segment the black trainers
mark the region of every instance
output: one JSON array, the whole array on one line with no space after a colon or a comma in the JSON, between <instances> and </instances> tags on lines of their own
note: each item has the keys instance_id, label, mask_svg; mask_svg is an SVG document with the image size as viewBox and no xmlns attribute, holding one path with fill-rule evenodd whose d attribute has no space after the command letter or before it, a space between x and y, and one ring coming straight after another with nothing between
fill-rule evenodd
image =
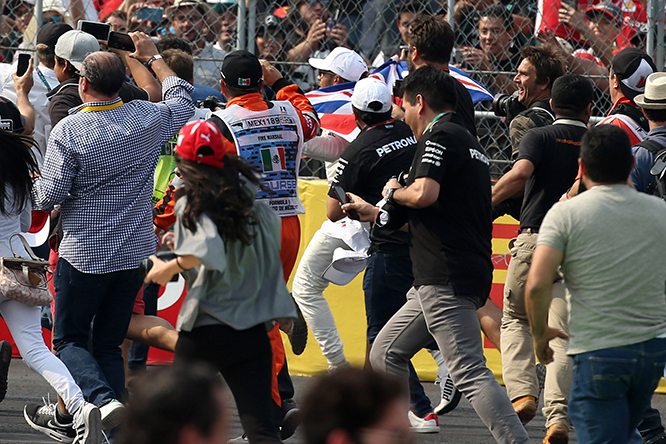
<instances>
[{"instance_id":1,"label":"black trainers","mask_svg":"<svg viewBox=\"0 0 666 444\"><path fill-rule=\"evenodd\" d=\"M2 402L5 398L8 386L8 373L12 355L12 349L11 344L7 341L0 341L0 402Z\"/></svg>"},{"instance_id":2,"label":"black trainers","mask_svg":"<svg viewBox=\"0 0 666 444\"><path fill-rule=\"evenodd\" d=\"M35 404L27 404L24 408L24 418L30 427L45 434L56 441L63 443L73 443L76 433L71 423L69 424L60 424L57 420L55 414L56 404L50 403L45 403L45 405Z\"/></svg>"},{"instance_id":3,"label":"black trainers","mask_svg":"<svg viewBox=\"0 0 666 444\"><path fill-rule=\"evenodd\" d=\"M288 335L291 344L292 350L295 355L301 355L304 351L306 347L307 343L308 333L308 328L307 324L299 307L295 302L297 313L297 318L294 322L293 328L290 335Z\"/></svg>"},{"instance_id":4,"label":"black trainers","mask_svg":"<svg viewBox=\"0 0 666 444\"><path fill-rule=\"evenodd\" d=\"M294 399L287 399L282 401L282 408L284 413L283 420L283 424L280 430L280 436L282 440L286 440L292 436L302 421L302 413L293 400Z\"/></svg>"}]
</instances>

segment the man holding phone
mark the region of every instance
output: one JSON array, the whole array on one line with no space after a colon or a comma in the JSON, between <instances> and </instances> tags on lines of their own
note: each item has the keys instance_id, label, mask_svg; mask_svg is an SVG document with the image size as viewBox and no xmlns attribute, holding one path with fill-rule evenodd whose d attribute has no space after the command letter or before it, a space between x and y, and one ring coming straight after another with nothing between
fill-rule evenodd
<instances>
[{"instance_id":1,"label":"man holding phone","mask_svg":"<svg viewBox=\"0 0 666 444\"><path fill-rule=\"evenodd\" d=\"M100 46L96 38L92 35L79 30L71 30L60 36L55 46L55 73L61 84L46 94L50 101L49 112L52 127L69 114L69 110L83 103L78 91L80 71L84 58L89 54L100 50ZM159 102L161 98L161 86L146 67L135 59L128 57L128 53L124 51L117 51L130 70L138 86L124 82L119 93L124 103L137 99Z\"/></svg>"},{"instance_id":2,"label":"man holding phone","mask_svg":"<svg viewBox=\"0 0 666 444\"><path fill-rule=\"evenodd\" d=\"M377 203L382 200L382 189L389 179L409 170L416 150L417 141L407 124L391 118L391 93L387 85L378 79L368 78L356 82L351 101L356 122L361 132L342 153L327 203L327 215L331 221L337 221L346 215L353 216L351 212L344 213L340 205L347 202L346 192L357 195L369 202ZM370 255L364 276L363 287L365 293L368 341L371 346L378 333L389 320L406 302L406 295L413 282L412 265L409 255L409 244L408 233L397 228L381 227L375 225L370 233L371 246L369 251ZM410 382L410 395L412 407L409 413L411 428L418 433L431 433L440 432L438 419L412 367Z\"/></svg>"}]
</instances>

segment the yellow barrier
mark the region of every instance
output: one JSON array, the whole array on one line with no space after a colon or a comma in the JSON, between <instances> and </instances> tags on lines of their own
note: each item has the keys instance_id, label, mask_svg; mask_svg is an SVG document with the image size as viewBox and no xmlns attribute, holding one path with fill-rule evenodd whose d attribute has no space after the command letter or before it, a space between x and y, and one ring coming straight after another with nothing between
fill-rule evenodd
<instances>
[{"instance_id":1,"label":"yellow barrier","mask_svg":"<svg viewBox=\"0 0 666 444\"><path fill-rule=\"evenodd\" d=\"M344 347L345 355L353 366L362 367L364 363L366 350L366 325L362 273L346 286L342 287L331 284L324 293L333 313ZM326 205L328 187L325 180L300 180L299 185L299 194L306 210L300 217L302 231L298 262L309 241L326 218ZM284 337L285 347L287 352L290 373L295 374L312 375L326 371L328 364L310 331L309 330L308 344L303 354L296 356L290 350L288 339ZM431 356L423 349L413 359L413 363L421 379L428 381L434 380L437 368ZM487 348L486 353L489 367L501 379L501 362L497 350ZM290 289L295 269L288 284Z\"/></svg>"},{"instance_id":2,"label":"yellow barrier","mask_svg":"<svg viewBox=\"0 0 666 444\"><path fill-rule=\"evenodd\" d=\"M366 350L366 325L362 273L346 286L342 287L331 284L324 293L333 313L343 343L346 357L354 367L363 367ZM299 180L299 194L307 212L300 216L302 233L297 263L310 240L326 218L326 205L328 186L325 180ZM502 263L502 257L509 253L508 244L509 234L513 225L517 228L517 222L508 215L494 222L506 228L495 233L492 246L495 265L493 280L493 300L501 306L501 291L506 275L506 262ZM313 375L325 372L328 366L310 330L307 346L303 354L296 356L291 352L288 339L283 337L288 358L290 374ZM421 380L430 381L435 380L437 367L432 358L425 350L421 350L412 360L414 366ZM497 349L486 346L485 351L488 367L492 370L499 382L503 383L501 375L501 356ZM666 382L662 378L657 393L666 393ZM295 269L288 284L290 290Z\"/></svg>"}]
</instances>

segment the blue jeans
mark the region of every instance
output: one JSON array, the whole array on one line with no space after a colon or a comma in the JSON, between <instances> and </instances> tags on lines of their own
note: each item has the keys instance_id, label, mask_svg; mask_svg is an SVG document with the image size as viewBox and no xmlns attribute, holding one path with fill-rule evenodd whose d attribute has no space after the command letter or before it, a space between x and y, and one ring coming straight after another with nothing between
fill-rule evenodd
<instances>
[{"instance_id":1,"label":"blue jeans","mask_svg":"<svg viewBox=\"0 0 666 444\"><path fill-rule=\"evenodd\" d=\"M574 378L569 406L570 416L580 444L597 443L625 443L630 440L650 403L652 396L663 373L666 360L666 339L653 339L637 344L600 350L574 355Z\"/></svg>"},{"instance_id":2,"label":"blue jeans","mask_svg":"<svg viewBox=\"0 0 666 444\"><path fill-rule=\"evenodd\" d=\"M135 298L142 284L142 280L136 269L102 274L89 274L78 271L64 259L59 259L55 278L56 296L54 331L54 347L57 355L67 366L88 401L99 406L113 399L122 400L125 390L124 367L120 347L125 337L130 321ZM92 349L88 351L88 339L92 324Z\"/></svg>"},{"instance_id":3,"label":"blue jeans","mask_svg":"<svg viewBox=\"0 0 666 444\"><path fill-rule=\"evenodd\" d=\"M368 341L372 345L379 332L389 320L406 302L406 295L414 282L411 259L407 256L396 256L378 252L370 255L364 276L363 287L365 295L366 314L368 327L367 332ZM426 395L413 366L410 361L409 366L409 385L411 408L417 416L424 417L433 411L430 401Z\"/></svg>"}]
</instances>

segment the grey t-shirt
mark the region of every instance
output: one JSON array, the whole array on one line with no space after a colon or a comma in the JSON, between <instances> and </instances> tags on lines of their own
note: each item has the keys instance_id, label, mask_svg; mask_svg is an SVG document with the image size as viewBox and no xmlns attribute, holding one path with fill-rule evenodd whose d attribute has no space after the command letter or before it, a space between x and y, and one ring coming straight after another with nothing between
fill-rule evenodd
<instances>
[{"instance_id":1,"label":"grey t-shirt","mask_svg":"<svg viewBox=\"0 0 666 444\"><path fill-rule=\"evenodd\" d=\"M175 205L175 212L179 219L174 226L175 244L174 252L180 256L193 255L202 262L194 278L187 281L187 295L178 317L177 330L189 331L196 326L206 325L218 321L238 330L247 329L259 324L281 318L296 318L295 306L286 288L279 254L280 244L281 221L276 212L265 203L255 201L253 209L259 223L253 226L255 237L249 246L237 241L224 241L219 234L215 224L205 213L198 218L196 233L183 226L180 220L185 208L186 198L182 197ZM246 189L256 195L256 188L247 182Z\"/></svg>"},{"instance_id":2,"label":"grey t-shirt","mask_svg":"<svg viewBox=\"0 0 666 444\"><path fill-rule=\"evenodd\" d=\"M639 343L666 333L666 203L658 198L637 192L625 185L604 185L595 187L571 200L555 204L547 214L540 228L537 245L547 245L564 253L561 269L569 292L570 332L569 355Z\"/></svg>"}]
</instances>

